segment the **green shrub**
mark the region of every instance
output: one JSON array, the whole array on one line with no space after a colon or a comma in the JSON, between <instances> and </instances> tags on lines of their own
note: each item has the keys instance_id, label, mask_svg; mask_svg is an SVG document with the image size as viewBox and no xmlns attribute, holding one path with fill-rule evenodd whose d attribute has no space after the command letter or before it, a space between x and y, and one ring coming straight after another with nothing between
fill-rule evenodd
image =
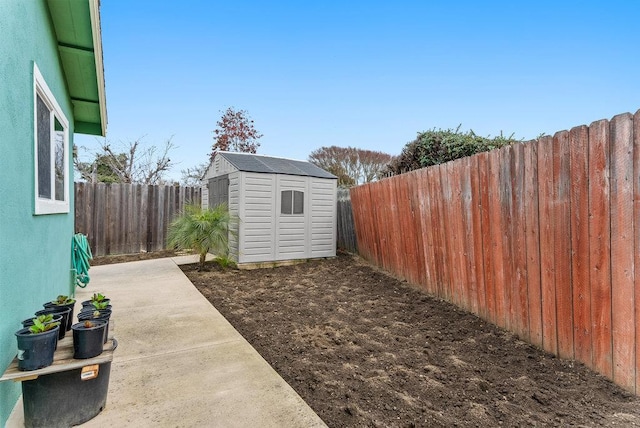
<instances>
[{"instance_id":1,"label":"green shrub","mask_svg":"<svg viewBox=\"0 0 640 428\"><path fill-rule=\"evenodd\" d=\"M232 226L237 219L229 213L226 204L221 204L215 207L204 210L199 205L187 205L181 215L171 222L168 229L168 247L178 249L193 249L199 254L199 261L200 269L204 268L205 261L207 253L210 252L219 257L228 257L229 251L229 235L236 235Z\"/></svg>"},{"instance_id":2,"label":"green shrub","mask_svg":"<svg viewBox=\"0 0 640 428\"><path fill-rule=\"evenodd\" d=\"M458 127L457 129L437 130L431 130L419 133L416 139L405 146L401 154L388 164L386 175L395 175L430 166L441 164L453 160L502 147L520 141L513 138L513 135L506 137L502 135L492 138L478 136L471 130L465 133L460 132Z\"/></svg>"}]
</instances>

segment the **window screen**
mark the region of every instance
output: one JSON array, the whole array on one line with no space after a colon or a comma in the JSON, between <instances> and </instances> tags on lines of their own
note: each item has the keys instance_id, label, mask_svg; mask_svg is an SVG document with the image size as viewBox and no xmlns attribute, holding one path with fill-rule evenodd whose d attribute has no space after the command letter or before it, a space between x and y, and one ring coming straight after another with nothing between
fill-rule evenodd
<instances>
[{"instance_id":1,"label":"window screen","mask_svg":"<svg viewBox=\"0 0 640 428\"><path fill-rule=\"evenodd\" d=\"M281 214L292 214L292 192L291 190L281 191Z\"/></svg>"},{"instance_id":2,"label":"window screen","mask_svg":"<svg viewBox=\"0 0 640 428\"><path fill-rule=\"evenodd\" d=\"M286 190L281 192L281 214L304 214L304 192L300 191Z\"/></svg>"},{"instance_id":3,"label":"window screen","mask_svg":"<svg viewBox=\"0 0 640 428\"><path fill-rule=\"evenodd\" d=\"M40 96L37 96L37 140L38 162L38 196L42 198L51 199L51 148L51 144L50 135L51 131L50 116L50 110Z\"/></svg>"},{"instance_id":4,"label":"window screen","mask_svg":"<svg viewBox=\"0 0 640 428\"><path fill-rule=\"evenodd\" d=\"M55 119L54 136L54 146L55 154L54 152L55 172L55 199L59 201L64 201L65 166L64 161L65 157L64 130L57 118Z\"/></svg>"},{"instance_id":5,"label":"window screen","mask_svg":"<svg viewBox=\"0 0 640 428\"><path fill-rule=\"evenodd\" d=\"M304 202L304 193L300 191L294 191L293 194L293 214L303 214Z\"/></svg>"}]
</instances>

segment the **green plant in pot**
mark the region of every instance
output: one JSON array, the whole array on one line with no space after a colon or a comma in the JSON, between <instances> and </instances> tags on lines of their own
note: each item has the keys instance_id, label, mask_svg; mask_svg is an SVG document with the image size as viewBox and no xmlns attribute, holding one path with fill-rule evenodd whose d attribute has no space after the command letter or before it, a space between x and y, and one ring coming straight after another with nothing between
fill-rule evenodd
<instances>
[{"instance_id":1,"label":"green plant in pot","mask_svg":"<svg viewBox=\"0 0 640 428\"><path fill-rule=\"evenodd\" d=\"M52 313L40 314L36 313L36 317L23 320L22 323L23 327L29 327L35 325L36 321L37 321L43 324L47 324L58 323L60 326L58 336L58 340L64 338L65 329L63 328L64 324L64 315L57 313Z\"/></svg>"},{"instance_id":2,"label":"green plant in pot","mask_svg":"<svg viewBox=\"0 0 640 428\"><path fill-rule=\"evenodd\" d=\"M92 302L91 305L81 307L81 313L86 312L91 312L97 310L102 310L111 309L110 301L106 300L106 301L97 302Z\"/></svg>"},{"instance_id":3,"label":"green plant in pot","mask_svg":"<svg viewBox=\"0 0 640 428\"><path fill-rule=\"evenodd\" d=\"M52 365L54 352L56 348L60 323L56 322L45 323L46 316L40 316L33 319L33 325L18 330L15 334L17 338L18 352L18 368L21 370L34 370Z\"/></svg>"},{"instance_id":4,"label":"green plant in pot","mask_svg":"<svg viewBox=\"0 0 640 428\"><path fill-rule=\"evenodd\" d=\"M72 326L74 351L74 358L81 359L91 358L99 355L103 352L104 339L108 322L104 320L84 320Z\"/></svg>"},{"instance_id":5,"label":"green plant in pot","mask_svg":"<svg viewBox=\"0 0 640 428\"><path fill-rule=\"evenodd\" d=\"M96 305L97 304L102 304L106 301L106 304L110 304L110 299L108 298L104 295L100 293L94 293L90 299L82 302L83 309L85 307L92 307Z\"/></svg>"},{"instance_id":6,"label":"green plant in pot","mask_svg":"<svg viewBox=\"0 0 640 428\"><path fill-rule=\"evenodd\" d=\"M63 317L60 321L60 326L58 338L59 340L65 337L65 334L67 330L67 327L73 323L73 320L69 317L71 317L71 309L66 306L58 306L54 307L45 308L35 313L36 317L42 315L47 315L52 314L54 317L58 315Z\"/></svg>"},{"instance_id":7,"label":"green plant in pot","mask_svg":"<svg viewBox=\"0 0 640 428\"><path fill-rule=\"evenodd\" d=\"M74 310L74 306L76 301L74 298L64 295L59 295L55 300L43 304L44 308L61 307L67 307L71 309L69 317L69 321L73 319ZM71 323L70 321L66 327L67 332L71 329Z\"/></svg>"}]
</instances>

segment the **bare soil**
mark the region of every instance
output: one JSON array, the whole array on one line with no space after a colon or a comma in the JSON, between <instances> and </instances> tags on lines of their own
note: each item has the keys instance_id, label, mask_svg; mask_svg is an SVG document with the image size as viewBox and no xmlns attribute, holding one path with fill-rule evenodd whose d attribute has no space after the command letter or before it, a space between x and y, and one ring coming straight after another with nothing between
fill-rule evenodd
<instances>
[{"instance_id":1,"label":"bare soil","mask_svg":"<svg viewBox=\"0 0 640 428\"><path fill-rule=\"evenodd\" d=\"M475 316L437 299L370 266L357 257L343 254L334 259L316 260L293 266L248 271L224 270L209 264L209 271L197 272L194 264L182 268L203 295L218 309L330 427L504 427L550 426L559 427L640 426L640 400L579 363L555 358Z\"/></svg>"}]
</instances>

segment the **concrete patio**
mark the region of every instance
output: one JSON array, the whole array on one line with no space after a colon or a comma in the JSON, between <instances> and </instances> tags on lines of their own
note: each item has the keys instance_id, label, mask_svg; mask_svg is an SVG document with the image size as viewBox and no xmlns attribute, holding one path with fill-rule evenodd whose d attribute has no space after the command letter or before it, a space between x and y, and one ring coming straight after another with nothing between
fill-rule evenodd
<instances>
[{"instance_id":1,"label":"concrete patio","mask_svg":"<svg viewBox=\"0 0 640 428\"><path fill-rule=\"evenodd\" d=\"M101 292L111 298L113 306L111 329L119 344L113 358L106 409L82 427L126 426L183 427L207 426L213 427L325 427L324 423L302 399L196 289L179 268L178 264L194 261L193 255L94 267L90 269L91 281L86 289L77 289L78 303L89 298L92 293ZM7 427L22 427L24 423L21 400L9 419Z\"/></svg>"}]
</instances>

